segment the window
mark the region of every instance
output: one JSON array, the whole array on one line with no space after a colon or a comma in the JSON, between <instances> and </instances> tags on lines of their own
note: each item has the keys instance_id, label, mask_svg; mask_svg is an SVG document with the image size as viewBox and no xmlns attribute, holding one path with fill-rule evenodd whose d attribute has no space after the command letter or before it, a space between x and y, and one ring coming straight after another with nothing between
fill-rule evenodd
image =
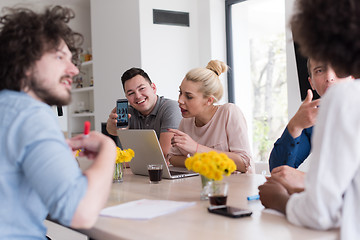
<instances>
[{"instance_id":1,"label":"window","mask_svg":"<svg viewBox=\"0 0 360 240\"><path fill-rule=\"evenodd\" d=\"M249 137L255 162L256 161L268 161L269 155L276 140L282 133L287 123L287 99L285 35L285 0L246 0L231 1L226 1L227 17L227 45L228 63L230 67L229 77L229 101L234 103L240 107L244 114L247 121Z\"/></svg>"}]
</instances>

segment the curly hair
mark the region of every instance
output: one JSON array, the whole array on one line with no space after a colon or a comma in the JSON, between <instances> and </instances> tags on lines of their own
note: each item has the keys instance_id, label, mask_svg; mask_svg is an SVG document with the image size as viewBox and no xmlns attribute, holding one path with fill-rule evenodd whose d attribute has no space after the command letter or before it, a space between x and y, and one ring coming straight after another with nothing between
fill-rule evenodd
<instances>
[{"instance_id":1,"label":"curly hair","mask_svg":"<svg viewBox=\"0 0 360 240\"><path fill-rule=\"evenodd\" d=\"M186 74L185 79L194 82L201 82L202 85L200 90L203 94L204 97L214 97L214 103L218 101L222 98L223 92L223 87L219 78L220 75L228 70L228 66L224 62L217 60L211 60L208 64L206 68L196 68L191 70Z\"/></svg>"},{"instance_id":2,"label":"curly hair","mask_svg":"<svg viewBox=\"0 0 360 240\"><path fill-rule=\"evenodd\" d=\"M77 63L78 56L81 51L80 45L82 44L83 38L81 34L72 31L67 24L75 15L71 9L58 6L48 7L43 14L39 14L29 9L21 8L4 8L8 13L0 18L0 90L5 89L20 91L30 85L29 81L26 77L26 71L30 69L34 66L35 62L39 60L45 52L52 50L57 48L62 40L66 43L73 55L73 61Z\"/></svg>"},{"instance_id":3,"label":"curly hair","mask_svg":"<svg viewBox=\"0 0 360 240\"><path fill-rule=\"evenodd\" d=\"M317 61L325 62L331 65L338 76L344 76L352 75L355 77L360 77L360 17L360 1L356 0L298 0L295 6L295 11L290 23L292 29L294 41L300 45L300 49L303 55L312 58Z\"/></svg>"}]
</instances>

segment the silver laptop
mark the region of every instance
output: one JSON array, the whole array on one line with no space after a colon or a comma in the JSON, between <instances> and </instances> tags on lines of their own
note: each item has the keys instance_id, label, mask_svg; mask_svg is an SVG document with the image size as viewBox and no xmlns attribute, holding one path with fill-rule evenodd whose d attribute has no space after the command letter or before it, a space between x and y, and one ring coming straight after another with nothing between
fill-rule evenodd
<instances>
[{"instance_id":1,"label":"silver laptop","mask_svg":"<svg viewBox=\"0 0 360 240\"><path fill-rule=\"evenodd\" d=\"M170 166L168 166L165 159L160 145L156 135L155 131L151 129L141 129L143 130L135 129L129 130L118 130L117 132L121 145L125 149L130 148L134 150L135 156L130 162L130 168L133 173L139 175L143 175L148 176L147 165L152 164L163 164L163 172L162 177L168 179L174 179L199 175L200 174L187 170L186 168L182 168Z\"/></svg>"}]
</instances>

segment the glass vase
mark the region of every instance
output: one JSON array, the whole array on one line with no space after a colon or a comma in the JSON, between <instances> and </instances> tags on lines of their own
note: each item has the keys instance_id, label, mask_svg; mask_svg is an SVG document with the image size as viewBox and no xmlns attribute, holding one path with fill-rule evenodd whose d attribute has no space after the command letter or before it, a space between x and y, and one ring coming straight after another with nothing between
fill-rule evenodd
<instances>
[{"instance_id":1,"label":"glass vase","mask_svg":"<svg viewBox=\"0 0 360 240\"><path fill-rule=\"evenodd\" d=\"M214 181L202 175L199 176L201 176L202 190L200 195L200 199L202 200L206 200L210 199L208 198L209 190L208 182Z\"/></svg>"},{"instance_id":2,"label":"glass vase","mask_svg":"<svg viewBox=\"0 0 360 240\"><path fill-rule=\"evenodd\" d=\"M113 181L114 183L118 183L123 181L124 167L124 163L116 163L115 166L115 168L113 176Z\"/></svg>"}]
</instances>

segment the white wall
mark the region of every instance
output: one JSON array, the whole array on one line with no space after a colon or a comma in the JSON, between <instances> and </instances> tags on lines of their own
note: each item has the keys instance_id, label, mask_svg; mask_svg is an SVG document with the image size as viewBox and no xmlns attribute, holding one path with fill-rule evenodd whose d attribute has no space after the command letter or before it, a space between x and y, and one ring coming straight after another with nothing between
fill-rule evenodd
<instances>
[{"instance_id":1,"label":"white wall","mask_svg":"<svg viewBox=\"0 0 360 240\"><path fill-rule=\"evenodd\" d=\"M158 88L158 94L176 100L178 99L178 88L185 75L190 69L198 67L205 67L211 59L218 59L226 62L225 14L225 4L224 0L162 0L140 0L140 17L141 39L141 61L142 67L150 76L156 84ZM189 12L190 20L190 27L174 26L153 24L152 13L152 9L159 9L173 11ZM224 88L227 88L225 75L222 76L223 80ZM223 99L227 99L227 94L225 94Z\"/></svg>"},{"instance_id":2,"label":"white wall","mask_svg":"<svg viewBox=\"0 0 360 240\"><path fill-rule=\"evenodd\" d=\"M162 95L172 99L177 100L178 96L178 88L186 73L191 69L199 66L199 59L198 24L197 1L191 0L184 0L180 1L176 0L140 0L140 15L141 37L141 67L146 71L157 86L159 95ZM153 9L157 9L173 11L189 12L190 22L190 27L157 24L153 24Z\"/></svg>"},{"instance_id":3,"label":"white wall","mask_svg":"<svg viewBox=\"0 0 360 240\"><path fill-rule=\"evenodd\" d=\"M145 70L158 87L158 94L176 100L178 96L178 88L186 73L191 69L197 67L204 67L212 58L226 61L225 34L225 5L224 0L115 0L108 0L106 5L99 1L91 0L92 35L94 62L94 72L96 129L100 131L100 123L107 120L109 112L114 107L116 98L124 98L120 78L123 72L131 67L139 67ZM153 9L188 12L190 13L190 27L173 26L153 24ZM227 79L223 77L224 84Z\"/></svg>"},{"instance_id":4,"label":"white wall","mask_svg":"<svg viewBox=\"0 0 360 240\"><path fill-rule=\"evenodd\" d=\"M202 65L205 66L210 59L215 59L220 60L226 63L227 56L226 55L226 27L225 4L225 0L202 0L199 2L209 2L210 6L210 11L208 12L210 21L207 25L200 25L203 26L207 26L210 32L210 36L209 40L211 45L210 48L210 57L208 57L204 54L200 54L200 60ZM227 102L228 102L228 94L227 87L228 89L227 80L227 74L223 74L220 76L224 89L224 93L223 97L219 103L221 104ZM203 42L204 42L208 39L205 38ZM198 9L202 9L201 5Z\"/></svg>"},{"instance_id":5,"label":"white wall","mask_svg":"<svg viewBox=\"0 0 360 240\"><path fill-rule=\"evenodd\" d=\"M94 64L93 68L94 74L95 123L95 129L101 131L101 122L106 122L110 111L115 107L116 99L125 97L122 87L120 77L124 71L134 66L141 67L140 29L139 16L139 0L107 0L105 5L103 1L91 0L92 37L93 47L93 58Z\"/></svg>"},{"instance_id":6,"label":"white wall","mask_svg":"<svg viewBox=\"0 0 360 240\"><path fill-rule=\"evenodd\" d=\"M286 29L286 42L287 64L287 71L288 105L288 113L289 119L295 114L299 107L301 103L300 91L299 87L297 70L296 65L295 55L292 36L291 30L289 25L289 21L291 17L293 11L293 7L295 0L285 0L285 11L287 28Z\"/></svg>"}]
</instances>

